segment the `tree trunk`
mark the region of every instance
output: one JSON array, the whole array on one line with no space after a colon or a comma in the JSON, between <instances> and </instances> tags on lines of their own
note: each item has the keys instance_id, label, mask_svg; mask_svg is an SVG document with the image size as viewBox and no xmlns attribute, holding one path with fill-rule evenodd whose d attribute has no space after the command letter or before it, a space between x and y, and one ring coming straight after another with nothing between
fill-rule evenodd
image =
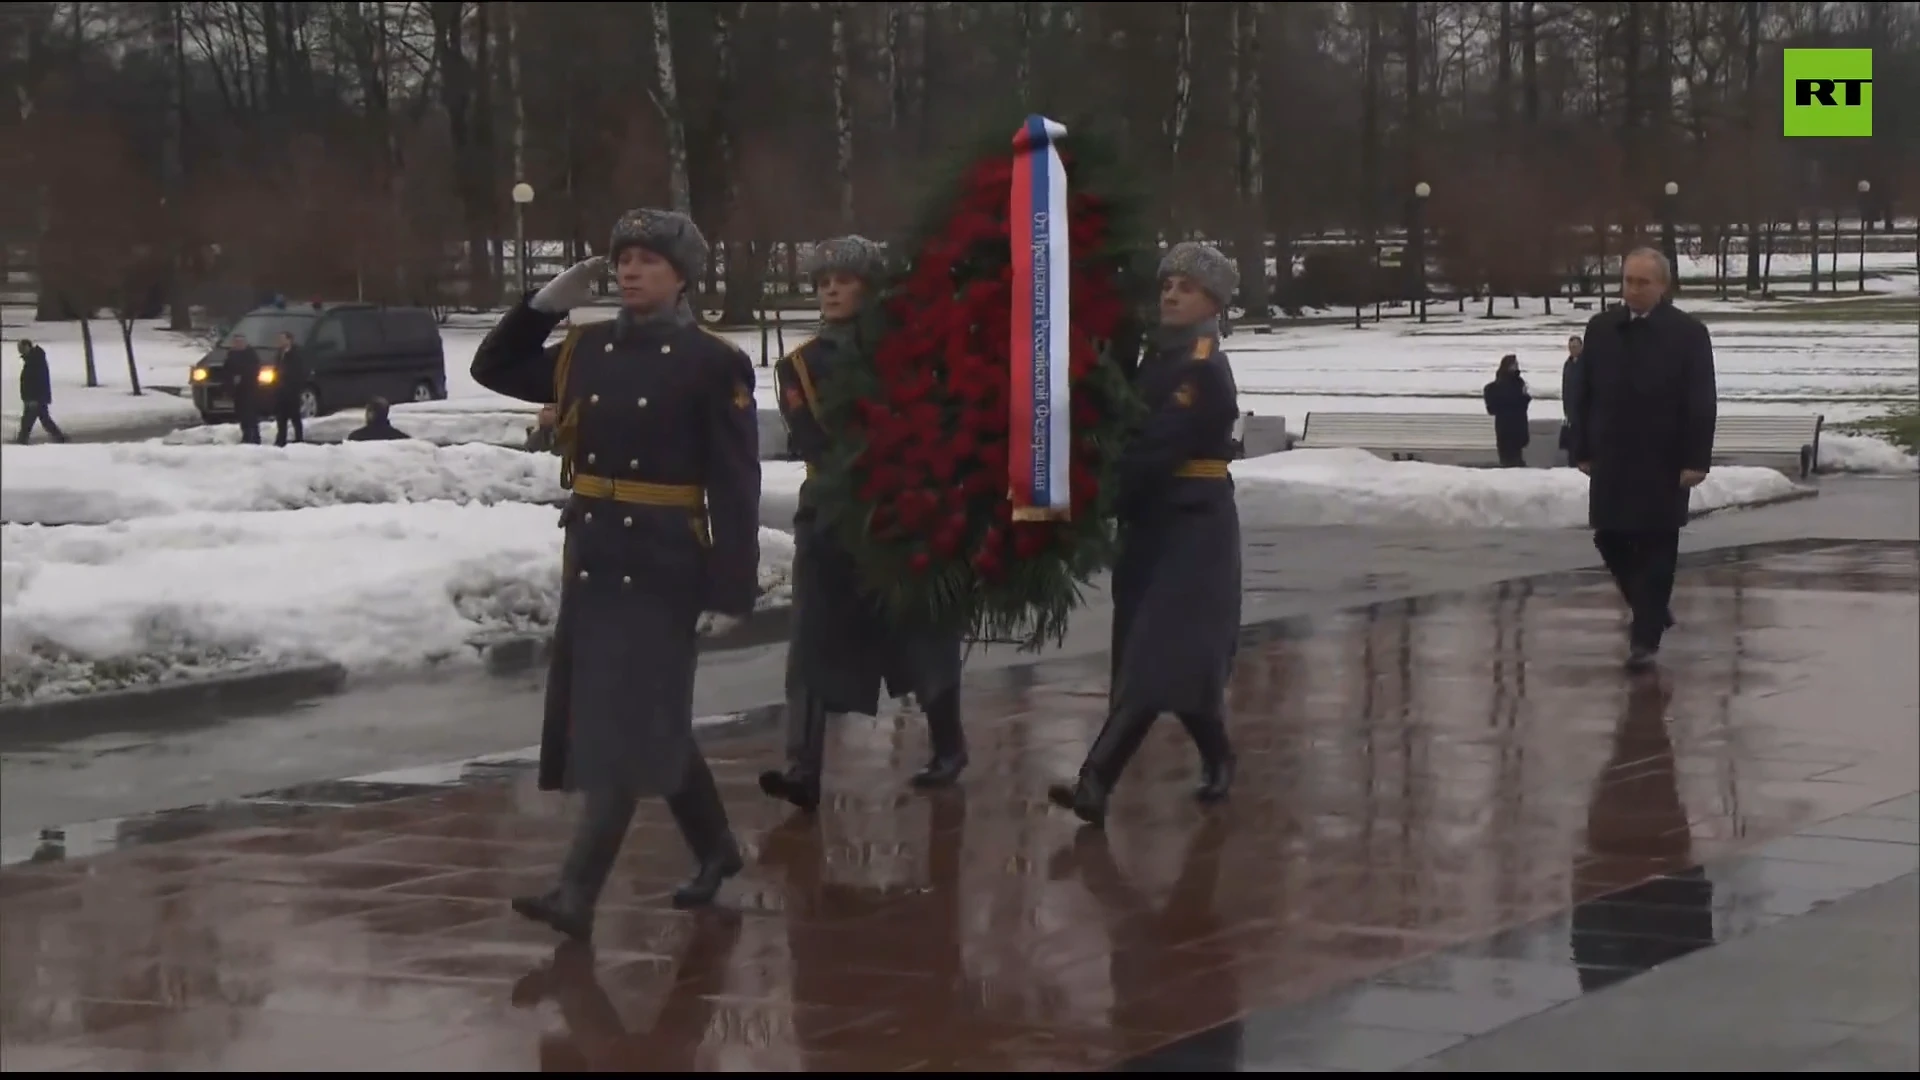
<instances>
[{"instance_id":1,"label":"tree trunk","mask_svg":"<svg viewBox=\"0 0 1920 1080\"><path fill-rule=\"evenodd\" d=\"M1421 83L1419 2L1408 2L1403 5L1402 17L1404 93L1405 169L1398 199L1403 209L1403 227L1406 241L1402 272L1408 280L1406 295L1417 302L1425 257L1425 237L1420 215L1423 208L1413 190L1421 180L1423 127Z\"/></svg>"},{"instance_id":2,"label":"tree trunk","mask_svg":"<svg viewBox=\"0 0 1920 1080\"><path fill-rule=\"evenodd\" d=\"M839 188L838 218L841 229L851 232L855 227L854 154L854 128L852 106L853 87L850 66L846 4L837 0L830 0L829 7L831 41L832 87L836 150L836 177Z\"/></svg>"},{"instance_id":3,"label":"tree trunk","mask_svg":"<svg viewBox=\"0 0 1920 1080\"><path fill-rule=\"evenodd\" d=\"M1745 166L1743 170L1747 247L1745 286L1748 292L1760 292L1763 286L1761 262L1761 217L1756 180L1757 165L1755 156L1759 143L1758 119L1760 110L1759 83L1761 4L1756 0L1748 0L1743 6L1745 58L1744 71L1745 106L1743 112Z\"/></svg>"},{"instance_id":4,"label":"tree trunk","mask_svg":"<svg viewBox=\"0 0 1920 1080\"><path fill-rule=\"evenodd\" d=\"M1232 5L1233 63L1236 103L1237 174L1239 198L1237 252L1240 269L1243 309L1246 317L1264 320L1271 315L1269 281L1266 269L1266 238L1260 75L1263 61L1260 34L1263 3L1242 0Z\"/></svg>"},{"instance_id":5,"label":"tree trunk","mask_svg":"<svg viewBox=\"0 0 1920 1080\"><path fill-rule=\"evenodd\" d=\"M1533 0L1521 3L1521 75L1523 116L1529 128L1536 128L1540 119L1540 90L1538 74L1538 6Z\"/></svg>"},{"instance_id":6,"label":"tree trunk","mask_svg":"<svg viewBox=\"0 0 1920 1080\"><path fill-rule=\"evenodd\" d=\"M184 215L185 187L186 89L188 76L184 50L184 6L176 0L169 9L169 50L172 70L169 85L168 125L163 168L166 213L168 218L171 260L169 318L169 329L178 332L190 330L192 326L191 309L186 289L187 259Z\"/></svg>"},{"instance_id":7,"label":"tree trunk","mask_svg":"<svg viewBox=\"0 0 1920 1080\"><path fill-rule=\"evenodd\" d=\"M510 117L511 170L513 183L527 182L526 155L526 97L521 65L519 30L519 3L515 0L509 0L505 5L504 34L504 48L507 55L507 90L512 106ZM525 241L524 230L517 229L515 240L515 288L520 287L518 268L527 267L529 275L533 272L528 252L520 250L517 245ZM528 207L515 209L518 215L530 211Z\"/></svg>"},{"instance_id":8,"label":"tree trunk","mask_svg":"<svg viewBox=\"0 0 1920 1080\"><path fill-rule=\"evenodd\" d=\"M720 215L720 235L726 240L725 283L721 322L734 325L753 324L763 296L763 254L744 214L742 185L735 147L736 110L738 69L734 38L740 22L748 16L746 3L723 3L716 5L713 42L717 88L713 124L720 179L725 204Z\"/></svg>"},{"instance_id":9,"label":"tree trunk","mask_svg":"<svg viewBox=\"0 0 1920 1080\"><path fill-rule=\"evenodd\" d=\"M1165 135L1169 166L1169 190L1173 196L1168 201L1169 240L1180 239L1184 234L1179 224L1184 218L1180 186L1182 145L1189 119L1193 89L1193 63L1192 2L1175 3L1175 64L1172 103L1165 127Z\"/></svg>"},{"instance_id":10,"label":"tree trunk","mask_svg":"<svg viewBox=\"0 0 1920 1080\"><path fill-rule=\"evenodd\" d=\"M1380 187L1381 149L1381 108L1382 24L1379 5L1363 4L1365 23L1365 54L1363 58L1362 83L1359 212L1363 242L1370 251L1377 238L1379 229L1377 200Z\"/></svg>"},{"instance_id":11,"label":"tree trunk","mask_svg":"<svg viewBox=\"0 0 1920 1080\"><path fill-rule=\"evenodd\" d=\"M667 132L669 163L669 186L672 209L691 215L691 199L686 136L675 67L668 3L655 0L651 5L652 32L656 63L656 81L653 98Z\"/></svg>"},{"instance_id":12,"label":"tree trunk","mask_svg":"<svg viewBox=\"0 0 1920 1080\"><path fill-rule=\"evenodd\" d=\"M144 394L137 366L133 341L133 326L135 321L131 318L122 317L117 320L121 331L127 364L131 395L138 396Z\"/></svg>"},{"instance_id":13,"label":"tree trunk","mask_svg":"<svg viewBox=\"0 0 1920 1080\"><path fill-rule=\"evenodd\" d=\"M79 318L83 349L83 356L85 371L85 387L96 388L100 385L98 376L95 350L90 328L91 312L80 310Z\"/></svg>"},{"instance_id":14,"label":"tree trunk","mask_svg":"<svg viewBox=\"0 0 1920 1080\"><path fill-rule=\"evenodd\" d=\"M1509 0L1502 0L1498 6L1499 25L1497 46L1499 51L1496 68L1495 106L1497 122L1504 138L1510 130L1512 117L1514 32L1513 5Z\"/></svg>"}]
</instances>

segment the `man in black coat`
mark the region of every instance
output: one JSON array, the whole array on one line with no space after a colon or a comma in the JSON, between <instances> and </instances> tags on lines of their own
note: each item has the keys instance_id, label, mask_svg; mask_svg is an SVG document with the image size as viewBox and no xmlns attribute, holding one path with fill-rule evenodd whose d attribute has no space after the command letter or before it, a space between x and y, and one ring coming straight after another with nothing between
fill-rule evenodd
<instances>
[{"instance_id":1,"label":"man in black coat","mask_svg":"<svg viewBox=\"0 0 1920 1080\"><path fill-rule=\"evenodd\" d=\"M704 907L744 865L714 778L693 736L698 637L723 634L752 614L758 597L760 465L753 365L738 347L698 326L686 293L703 275L710 250L695 222L680 212L641 208L625 214L613 227L606 257L583 260L509 310L476 351L471 370L476 382L494 392L557 408L562 484L572 492L561 518L564 536L561 592L550 660L539 772L540 788L582 792L586 806L555 889L512 901L517 913L579 940L590 937L596 904L643 796L662 796L697 864L692 878L672 894L675 907ZM568 312L584 307L610 261L623 308L615 319L577 325L553 347L544 343Z\"/></svg>"},{"instance_id":2,"label":"man in black coat","mask_svg":"<svg viewBox=\"0 0 1920 1080\"><path fill-rule=\"evenodd\" d=\"M1661 252L1643 248L1630 253L1623 264L1623 306L1597 315L1588 323L1572 401L1572 458L1590 478L1590 521L1597 548L1633 613L1628 668L1639 671L1651 668L1671 619L1669 607L1674 582L1679 532L1687 520L1691 489L1704 480L1710 468L1718 405L1710 334L1703 324L1673 307L1667 298L1672 272Z\"/></svg>"},{"instance_id":3,"label":"man in black coat","mask_svg":"<svg viewBox=\"0 0 1920 1080\"><path fill-rule=\"evenodd\" d=\"M1568 338L1567 347L1568 355L1563 364L1561 379L1561 393L1563 417L1563 425L1558 436L1558 450L1567 457L1566 464L1573 464L1571 457L1572 442L1571 427L1575 409L1575 396L1578 392L1579 371L1583 341L1579 335Z\"/></svg>"},{"instance_id":4,"label":"man in black coat","mask_svg":"<svg viewBox=\"0 0 1920 1080\"><path fill-rule=\"evenodd\" d=\"M301 397L309 381L309 370L303 352L295 343L291 333L282 332L279 336L273 387L276 425L276 447L287 445L289 428L294 442L304 442L303 418L301 414Z\"/></svg>"},{"instance_id":5,"label":"man in black coat","mask_svg":"<svg viewBox=\"0 0 1920 1080\"><path fill-rule=\"evenodd\" d=\"M391 441L409 439L408 435L394 426L390 420L390 405L385 399L376 397L370 400L365 408L364 417L366 422L364 426L354 430L346 436L346 441Z\"/></svg>"},{"instance_id":6,"label":"man in black coat","mask_svg":"<svg viewBox=\"0 0 1920 1080\"><path fill-rule=\"evenodd\" d=\"M261 372L259 357L243 335L236 334L231 339L223 371L232 398L236 421L241 430L243 444L259 444L261 440L259 430L259 380Z\"/></svg>"},{"instance_id":7,"label":"man in black coat","mask_svg":"<svg viewBox=\"0 0 1920 1080\"><path fill-rule=\"evenodd\" d=\"M67 438L50 415L51 389L50 367L44 350L29 340L22 339L17 345L22 361L22 367L19 379L19 391L22 413L16 442L23 445L29 443L32 430L36 422L43 426L55 442L66 442Z\"/></svg>"}]
</instances>

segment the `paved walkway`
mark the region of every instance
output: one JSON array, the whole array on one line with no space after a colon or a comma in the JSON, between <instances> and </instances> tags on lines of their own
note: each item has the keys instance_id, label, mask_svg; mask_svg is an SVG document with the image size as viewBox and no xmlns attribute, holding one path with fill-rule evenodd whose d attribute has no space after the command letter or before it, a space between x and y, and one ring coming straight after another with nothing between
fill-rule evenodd
<instances>
[{"instance_id":1,"label":"paved walkway","mask_svg":"<svg viewBox=\"0 0 1920 1080\"><path fill-rule=\"evenodd\" d=\"M1911 544L1851 544L1759 553L1687 570L1675 606L1681 623L1660 678L1626 678L1618 600L1590 577L1519 581L1449 598L1333 616L1244 646L1231 695L1242 777L1232 805L1205 816L1188 801L1194 763L1174 724L1155 732L1122 789L1107 835L1083 833L1043 804L1045 783L1071 773L1100 719L1105 663L1063 659L970 682L975 763L964 789L931 799L905 795L901 782L924 750L921 732L891 721L848 722L834 731L827 804L817 825L789 819L755 792L752 776L779 755L772 735L722 743L715 765L751 859L718 912L684 916L665 905L685 858L657 808L641 820L608 894L596 955L573 952L505 912L503 897L546 881L567 835L565 807L521 774L384 805L306 814L105 856L0 870L0 1062L10 1069L1078 1069L1115 1067L1402 1068L1684 951L1644 921L1650 909L1712 924L1748 911L1715 906L1726 858L1761 849L1756 896L1776 908L1836 881L1766 844L1799 829L1912 793L1920 766L1917 573ZM1413 960L1546 925L1562 951L1533 965L1574 988L1515 1002L1412 978Z\"/></svg>"}]
</instances>

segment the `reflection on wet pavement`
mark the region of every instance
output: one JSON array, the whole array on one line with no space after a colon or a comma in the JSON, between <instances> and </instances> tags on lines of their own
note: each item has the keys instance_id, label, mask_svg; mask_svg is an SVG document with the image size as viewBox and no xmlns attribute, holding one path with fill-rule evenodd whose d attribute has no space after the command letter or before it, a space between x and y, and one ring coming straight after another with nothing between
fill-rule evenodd
<instances>
[{"instance_id":1,"label":"reflection on wet pavement","mask_svg":"<svg viewBox=\"0 0 1920 1080\"><path fill-rule=\"evenodd\" d=\"M1157 729L1121 787L1104 837L1044 809L1046 782L1072 773L1101 716L1105 661L1047 663L971 692L972 766L964 789L926 799L901 789L924 747L920 730L858 717L835 730L827 802L815 825L758 796L753 777L779 756L772 734L717 744L714 766L753 858L717 912L686 916L667 907L685 855L662 811L648 810L606 894L594 951L568 949L506 912L504 897L546 882L567 838L567 809L520 773L397 802L301 813L90 858L26 863L0 872L0 1059L8 1069L799 1069L1392 1068L1724 937L1911 869L1913 808L1899 802L1813 836L1788 834L1911 794L1917 769L1916 567L1913 545L1840 545L1719 560L1683 574L1663 675L1636 680L1621 674L1625 626L1611 587L1595 579L1508 583L1491 591L1346 614L1243 647L1231 698L1242 772L1232 805L1203 815L1187 797L1196 763L1176 724Z\"/></svg>"}]
</instances>

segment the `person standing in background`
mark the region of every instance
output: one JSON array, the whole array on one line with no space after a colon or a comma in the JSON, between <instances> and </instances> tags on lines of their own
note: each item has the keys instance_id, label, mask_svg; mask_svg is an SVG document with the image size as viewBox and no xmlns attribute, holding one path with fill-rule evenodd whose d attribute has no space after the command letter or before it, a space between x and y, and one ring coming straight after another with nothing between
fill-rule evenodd
<instances>
[{"instance_id":1,"label":"person standing in background","mask_svg":"<svg viewBox=\"0 0 1920 1080\"><path fill-rule=\"evenodd\" d=\"M37 423L44 427L52 440L61 444L69 440L50 415L51 389L50 367L44 350L30 340L22 339L17 346L23 362L18 385L22 411L21 420L16 442L22 445L29 444L33 427Z\"/></svg>"},{"instance_id":2,"label":"person standing in background","mask_svg":"<svg viewBox=\"0 0 1920 1080\"><path fill-rule=\"evenodd\" d=\"M243 335L235 334L231 339L223 371L232 398L236 421L241 430L243 444L259 445L261 441L259 430L259 382L261 367L258 356Z\"/></svg>"},{"instance_id":3,"label":"person standing in background","mask_svg":"<svg viewBox=\"0 0 1920 1080\"><path fill-rule=\"evenodd\" d=\"M1580 336L1572 336L1567 341L1567 356L1562 369L1561 395L1563 415L1563 422L1558 439L1558 449L1565 459L1563 464L1572 465L1571 450L1571 426L1576 407L1574 397L1577 392L1583 342Z\"/></svg>"},{"instance_id":4,"label":"person standing in background","mask_svg":"<svg viewBox=\"0 0 1920 1080\"><path fill-rule=\"evenodd\" d=\"M291 427L293 442L305 442L301 404L302 393L309 381L309 374L304 355L295 343L291 334L283 331L279 336L275 381L273 385L276 428L276 447L285 447Z\"/></svg>"},{"instance_id":5,"label":"person standing in background","mask_svg":"<svg viewBox=\"0 0 1920 1080\"><path fill-rule=\"evenodd\" d=\"M1524 451L1530 441L1528 414L1531 396L1514 354L1508 354L1500 360L1495 378L1482 389L1486 411L1493 418L1499 463L1502 468L1525 467Z\"/></svg>"}]
</instances>

